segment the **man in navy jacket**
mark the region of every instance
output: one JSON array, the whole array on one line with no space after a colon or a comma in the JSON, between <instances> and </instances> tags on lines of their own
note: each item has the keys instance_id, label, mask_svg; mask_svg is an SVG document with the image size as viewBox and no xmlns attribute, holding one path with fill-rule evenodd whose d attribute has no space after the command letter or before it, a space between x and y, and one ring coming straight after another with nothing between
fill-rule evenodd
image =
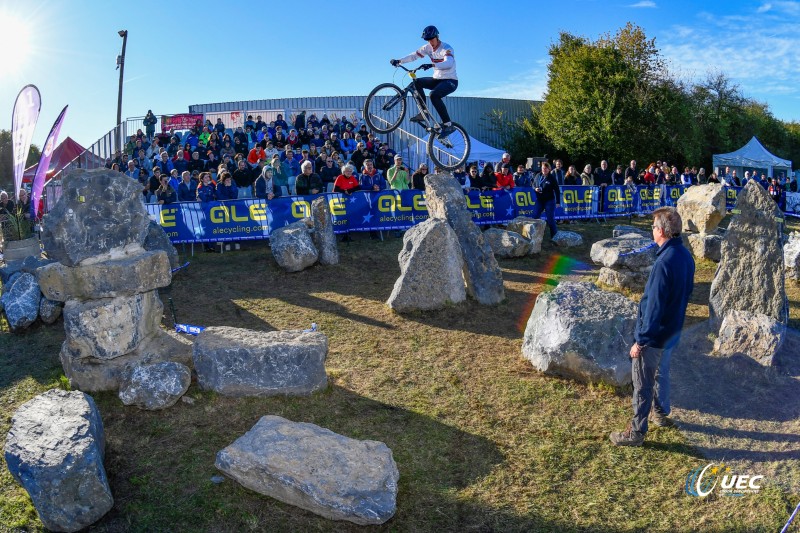
<instances>
[{"instance_id":1,"label":"man in navy jacket","mask_svg":"<svg viewBox=\"0 0 800 533\"><path fill-rule=\"evenodd\" d=\"M624 431L611 433L610 439L617 446L641 446L648 429L648 417L652 411L652 424L659 427L672 425L667 416L670 412L669 385L669 363L672 351L679 340L690 295L693 289L695 265L691 254L683 245L680 235L682 224L681 217L673 207L663 207L655 211L652 229L654 240L659 248L640 303L634 337L635 341L629 350L632 359L633 397L633 418Z\"/></svg>"}]
</instances>

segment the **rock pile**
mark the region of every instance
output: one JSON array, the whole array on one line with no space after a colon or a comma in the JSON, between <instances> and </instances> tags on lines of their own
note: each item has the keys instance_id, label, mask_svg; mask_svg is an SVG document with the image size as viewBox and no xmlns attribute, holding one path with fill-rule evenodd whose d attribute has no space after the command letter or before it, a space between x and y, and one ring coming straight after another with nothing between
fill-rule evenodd
<instances>
[{"instance_id":1,"label":"rock pile","mask_svg":"<svg viewBox=\"0 0 800 533\"><path fill-rule=\"evenodd\" d=\"M39 269L53 261L38 259L32 255L23 260L17 261L0 269L0 280L3 284L2 293L0 297L0 310L5 313L11 331L20 331L32 325L38 317L46 324L53 324L61 315L63 305L59 302L49 299L42 294L37 279Z\"/></svg>"},{"instance_id":2,"label":"rock pile","mask_svg":"<svg viewBox=\"0 0 800 533\"><path fill-rule=\"evenodd\" d=\"M509 222L506 228L509 232L513 232L520 235L529 242L530 246L529 254L537 254L541 252L541 248L544 235L547 225L544 220L525 217L518 217Z\"/></svg>"},{"instance_id":3,"label":"rock pile","mask_svg":"<svg viewBox=\"0 0 800 533\"><path fill-rule=\"evenodd\" d=\"M716 262L720 262L722 236L715 231L726 214L726 203L725 190L721 184L706 184L689 187L677 202L676 208L682 219L684 232L695 232L693 233L684 233L684 243L694 256L699 259L706 259Z\"/></svg>"},{"instance_id":4,"label":"rock pile","mask_svg":"<svg viewBox=\"0 0 800 533\"><path fill-rule=\"evenodd\" d=\"M639 291L643 290L656 257L657 247L652 239L645 238L636 233L630 233L619 237L607 239L596 242L592 245L590 255L592 260L595 264L602 265L598 281L603 284L617 289L622 288Z\"/></svg>"},{"instance_id":5,"label":"rock pile","mask_svg":"<svg viewBox=\"0 0 800 533\"><path fill-rule=\"evenodd\" d=\"M339 263L339 256L336 238L334 233L332 217L325 197L314 199L311 206L311 217L298 221L276 230L270 235L270 245L272 254L279 266L287 272L299 272L313 265L318 262L323 265L333 265Z\"/></svg>"},{"instance_id":6,"label":"rock pile","mask_svg":"<svg viewBox=\"0 0 800 533\"><path fill-rule=\"evenodd\" d=\"M102 169L93 171L78 170L64 178L62 195L53 210L46 216L42 240L49 257L58 261L40 268L38 274L41 290L47 298L64 303L65 338L60 354L65 373L73 387L86 391L117 390L129 373L138 365L167 361L190 364L191 352L186 342L160 328L163 307L156 289L169 285L171 278L170 260L163 250L145 251L143 245L148 234L150 222L140 198L141 191L138 183L118 173Z\"/></svg>"},{"instance_id":7,"label":"rock pile","mask_svg":"<svg viewBox=\"0 0 800 533\"><path fill-rule=\"evenodd\" d=\"M532 247L530 242L518 233L497 228L490 228L484 232L484 237L488 242L496 258L497 257L509 258L516 257L523 257L529 254Z\"/></svg>"}]
</instances>

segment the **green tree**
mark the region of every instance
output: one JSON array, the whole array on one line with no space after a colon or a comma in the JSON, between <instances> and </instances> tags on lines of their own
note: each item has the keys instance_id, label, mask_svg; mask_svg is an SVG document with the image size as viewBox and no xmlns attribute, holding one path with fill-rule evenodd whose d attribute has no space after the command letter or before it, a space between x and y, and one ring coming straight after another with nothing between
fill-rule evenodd
<instances>
[{"instance_id":1,"label":"green tree","mask_svg":"<svg viewBox=\"0 0 800 533\"><path fill-rule=\"evenodd\" d=\"M0 190L13 191L14 184L13 173L13 153L11 132L8 130L0 130ZM25 166L27 167L38 162L41 154L39 149L36 145L31 145Z\"/></svg>"}]
</instances>

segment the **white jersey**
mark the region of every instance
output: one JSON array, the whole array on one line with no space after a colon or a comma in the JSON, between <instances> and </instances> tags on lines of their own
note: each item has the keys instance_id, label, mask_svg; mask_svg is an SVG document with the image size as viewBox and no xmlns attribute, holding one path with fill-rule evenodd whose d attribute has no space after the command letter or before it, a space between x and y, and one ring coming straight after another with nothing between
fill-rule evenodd
<instances>
[{"instance_id":1,"label":"white jersey","mask_svg":"<svg viewBox=\"0 0 800 533\"><path fill-rule=\"evenodd\" d=\"M444 42L440 42L439 46L435 50L428 42L415 52L400 59L400 63L408 63L425 57L429 57L434 66L433 79L447 79L458 80L453 48Z\"/></svg>"}]
</instances>

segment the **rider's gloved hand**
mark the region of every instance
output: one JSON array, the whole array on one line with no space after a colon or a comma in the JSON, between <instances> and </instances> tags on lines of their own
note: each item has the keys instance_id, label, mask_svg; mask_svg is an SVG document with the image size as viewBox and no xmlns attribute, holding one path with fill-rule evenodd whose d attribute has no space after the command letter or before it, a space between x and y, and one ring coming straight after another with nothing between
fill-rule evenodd
<instances>
[{"instance_id":1,"label":"rider's gloved hand","mask_svg":"<svg viewBox=\"0 0 800 533\"><path fill-rule=\"evenodd\" d=\"M435 67L434 66L433 64L424 64L419 67L423 70L428 70Z\"/></svg>"},{"instance_id":2,"label":"rider's gloved hand","mask_svg":"<svg viewBox=\"0 0 800 533\"><path fill-rule=\"evenodd\" d=\"M390 63L393 67L397 67L400 63L400 60L395 59L391 59L390 62Z\"/></svg>"}]
</instances>

